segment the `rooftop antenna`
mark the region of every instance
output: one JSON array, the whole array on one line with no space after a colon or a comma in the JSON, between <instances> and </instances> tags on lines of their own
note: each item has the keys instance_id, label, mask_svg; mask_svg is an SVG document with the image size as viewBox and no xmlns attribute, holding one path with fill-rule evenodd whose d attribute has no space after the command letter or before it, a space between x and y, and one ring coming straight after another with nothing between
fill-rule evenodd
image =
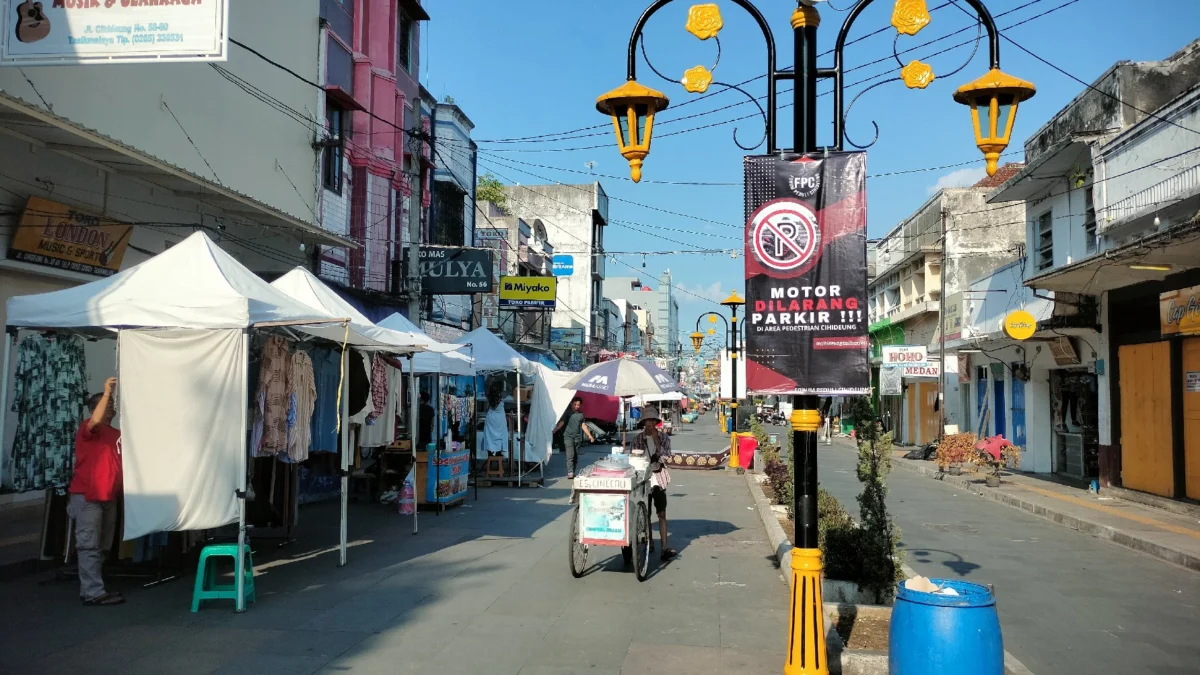
<instances>
[{"instance_id":1,"label":"rooftop antenna","mask_svg":"<svg viewBox=\"0 0 1200 675\"><path fill-rule=\"evenodd\" d=\"M594 161L589 161L584 164L590 170L588 171L594 174L594 167L598 164Z\"/></svg>"}]
</instances>

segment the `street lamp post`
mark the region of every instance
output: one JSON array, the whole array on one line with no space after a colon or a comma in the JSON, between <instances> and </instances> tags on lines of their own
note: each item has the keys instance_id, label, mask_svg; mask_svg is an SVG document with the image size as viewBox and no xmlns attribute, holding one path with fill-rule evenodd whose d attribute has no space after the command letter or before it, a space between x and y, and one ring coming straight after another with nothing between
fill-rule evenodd
<instances>
[{"instance_id":1,"label":"street lamp post","mask_svg":"<svg viewBox=\"0 0 1200 675\"><path fill-rule=\"evenodd\" d=\"M726 347L730 354L731 374L730 457L728 467L742 473L736 438L736 432L738 401L738 365L739 339L737 310L746 303L734 292L720 304L730 309L732 320L726 320L724 316L716 312L708 312L697 318L696 331L690 335L695 352L699 353L705 335L700 330L700 321L707 316L714 324L718 317L726 324Z\"/></svg>"},{"instance_id":2,"label":"street lamp post","mask_svg":"<svg viewBox=\"0 0 1200 675\"><path fill-rule=\"evenodd\" d=\"M784 669L788 675L827 673L820 580L822 567L817 534L817 461L818 396L795 396L792 419L796 486L794 490L797 541L792 558L793 600L787 662ZM750 14L762 31L767 47L766 75L767 85L763 141L770 156L777 152L776 97L778 81L793 80L796 97L793 113L794 153L817 153L817 82L821 79L833 79L833 145L824 150L842 152L846 140L844 100L844 49L851 26L873 0L859 0L849 9L835 42L832 68L817 67L818 0L800 0L791 17L795 66L793 70L777 70L775 38L763 14L749 0L730 0ZM977 146L984 155L988 176L995 174L999 157L1009 142L1018 104L1035 95L1034 85L1000 71L999 33L993 19L981 0L962 0L973 8L988 38L989 70L984 76L957 89L953 99L969 108ZM674 0L655 0L642 14L632 31L627 50L627 83L597 98L597 111L612 117L620 153L629 162L633 181L641 181L644 162L649 155L655 115L670 105L667 96L636 82L637 50L648 19ZM899 34L914 35L931 21L925 0L896 0L891 22ZM716 38L723 25L718 5L710 3L691 6L686 29L701 40ZM709 69L699 65L686 71L680 82L689 93L703 93L713 84L746 93L737 86L715 82ZM935 79L932 67L915 59L901 69L899 79L910 88L925 88ZM736 418L736 344L731 350Z\"/></svg>"}]
</instances>

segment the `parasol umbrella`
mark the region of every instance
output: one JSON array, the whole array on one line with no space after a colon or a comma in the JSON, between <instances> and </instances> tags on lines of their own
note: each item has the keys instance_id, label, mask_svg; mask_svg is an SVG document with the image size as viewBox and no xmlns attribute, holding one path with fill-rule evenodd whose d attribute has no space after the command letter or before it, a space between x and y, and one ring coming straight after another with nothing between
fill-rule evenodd
<instances>
[{"instance_id":1,"label":"parasol umbrella","mask_svg":"<svg viewBox=\"0 0 1200 675\"><path fill-rule=\"evenodd\" d=\"M598 363L588 367L567 381L562 387L578 391L624 398L638 395L674 393L679 390L678 383L669 375L651 362L628 359L617 359Z\"/></svg>"}]
</instances>

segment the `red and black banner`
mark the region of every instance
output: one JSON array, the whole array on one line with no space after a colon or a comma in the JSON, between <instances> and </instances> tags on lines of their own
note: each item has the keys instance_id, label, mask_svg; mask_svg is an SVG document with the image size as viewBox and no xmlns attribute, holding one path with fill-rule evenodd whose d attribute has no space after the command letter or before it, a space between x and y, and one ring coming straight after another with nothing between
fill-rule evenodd
<instances>
[{"instance_id":1,"label":"red and black banner","mask_svg":"<svg viewBox=\"0 0 1200 675\"><path fill-rule=\"evenodd\" d=\"M745 157L745 182L746 365L747 390L755 393L813 395L869 394L866 246L866 154L861 152Z\"/></svg>"}]
</instances>

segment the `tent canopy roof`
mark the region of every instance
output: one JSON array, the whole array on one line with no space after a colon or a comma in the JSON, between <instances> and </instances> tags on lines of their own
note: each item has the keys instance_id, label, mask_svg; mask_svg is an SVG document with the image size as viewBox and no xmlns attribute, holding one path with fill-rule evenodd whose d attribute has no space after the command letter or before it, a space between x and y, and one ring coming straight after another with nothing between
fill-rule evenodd
<instances>
[{"instance_id":1,"label":"tent canopy roof","mask_svg":"<svg viewBox=\"0 0 1200 675\"><path fill-rule=\"evenodd\" d=\"M7 303L7 324L14 327L79 329L132 327L151 328L243 328L265 325L291 325L328 323L349 318L344 314L333 315L304 305L268 284L219 247L202 232L197 232L157 256L109 277L60 291L10 298Z\"/></svg>"},{"instance_id":2,"label":"tent canopy roof","mask_svg":"<svg viewBox=\"0 0 1200 675\"><path fill-rule=\"evenodd\" d=\"M470 348L453 342L447 347L456 350L443 353L419 353L414 356L413 364L416 374L474 375L475 371L474 360L468 354ZM401 314L395 313L377 323L379 326L404 333L413 333L432 341L427 335Z\"/></svg>"},{"instance_id":3,"label":"tent canopy roof","mask_svg":"<svg viewBox=\"0 0 1200 675\"><path fill-rule=\"evenodd\" d=\"M503 340L485 328L481 327L462 336L455 343L462 345L471 345L477 371L519 371L526 374L532 374L535 370L532 363L517 352Z\"/></svg>"}]
</instances>

